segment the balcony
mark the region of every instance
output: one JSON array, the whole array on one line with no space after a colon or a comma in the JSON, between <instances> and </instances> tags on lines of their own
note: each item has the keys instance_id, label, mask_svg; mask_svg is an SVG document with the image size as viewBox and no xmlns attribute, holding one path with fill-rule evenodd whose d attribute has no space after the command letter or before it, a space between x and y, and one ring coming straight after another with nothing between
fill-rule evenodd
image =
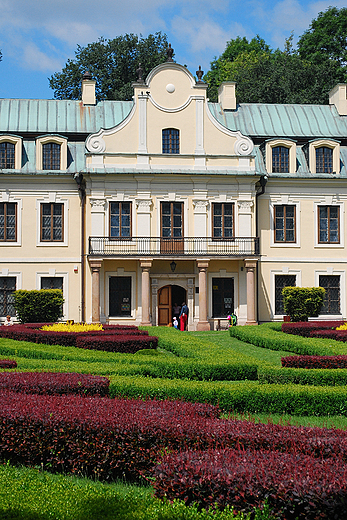
<instances>
[{"instance_id":1,"label":"balcony","mask_svg":"<svg viewBox=\"0 0 347 520\"><path fill-rule=\"evenodd\" d=\"M259 255L259 237L246 237L227 239L223 239L192 237L169 238L149 237L116 238L106 237L89 237L89 256L106 257L131 257L135 258L140 257L147 256L159 258L176 257L186 258L197 257L221 257L228 258L230 257L241 258Z\"/></svg>"}]
</instances>

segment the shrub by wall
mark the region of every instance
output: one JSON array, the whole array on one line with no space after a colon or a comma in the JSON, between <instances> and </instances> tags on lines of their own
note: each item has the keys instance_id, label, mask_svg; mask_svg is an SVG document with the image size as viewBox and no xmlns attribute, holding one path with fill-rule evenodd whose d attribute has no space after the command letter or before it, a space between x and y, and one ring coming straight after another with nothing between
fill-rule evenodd
<instances>
[{"instance_id":1,"label":"shrub by wall","mask_svg":"<svg viewBox=\"0 0 347 520\"><path fill-rule=\"evenodd\" d=\"M208 508L216 505L222 508L231 503L238 512L250 513L254 507L259 507L267 500L271 512L278 519L294 520L341 519L347 517L347 505L345 499L347 488L347 466L337 461L317 460L302 454L295 455L268 451L240 450L212 450L204 452L187 451L182 453L165 456L162 462L153 472L155 493L160 498L166 497L170 500L181 499L188 505L195 502L202 508Z\"/></svg>"},{"instance_id":2,"label":"shrub by wall","mask_svg":"<svg viewBox=\"0 0 347 520\"><path fill-rule=\"evenodd\" d=\"M109 378L89 374L67 373L56 373L28 372L22 373L18 372L6 373L0 373L0 392L6 390L13 392L32 394L60 395L61 394L77 394L85 396L90 396L97 395L101 397L107 396L109 392Z\"/></svg>"},{"instance_id":3,"label":"shrub by wall","mask_svg":"<svg viewBox=\"0 0 347 520\"><path fill-rule=\"evenodd\" d=\"M308 317L313 317L318 315L322 306L325 292L325 289L318 287L285 287L282 291L284 307L285 313L289 315L292 322L304 321L308 321Z\"/></svg>"},{"instance_id":4,"label":"shrub by wall","mask_svg":"<svg viewBox=\"0 0 347 520\"><path fill-rule=\"evenodd\" d=\"M18 290L14 292L14 297L16 313L21 323L32 322L56 322L62 315L62 308L64 301L63 294L60 289L34 290L30 291L22 290Z\"/></svg>"}]
</instances>

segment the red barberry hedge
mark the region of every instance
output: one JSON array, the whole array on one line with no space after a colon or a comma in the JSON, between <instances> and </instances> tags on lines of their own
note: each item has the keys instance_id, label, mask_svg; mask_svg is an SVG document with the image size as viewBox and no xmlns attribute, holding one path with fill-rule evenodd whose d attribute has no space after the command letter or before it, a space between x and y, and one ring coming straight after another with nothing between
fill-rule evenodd
<instances>
[{"instance_id":1,"label":"red barberry hedge","mask_svg":"<svg viewBox=\"0 0 347 520\"><path fill-rule=\"evenodd\" d=\"M84 374L70 373L58 373L26 372L24 373L16 372L10 373L0 373L0 391L8 390L12 392L19 392L29 394L44 394L48 395L75 394L90 396L96 395L101 397L108 396L109 390L109 379L106 377Z\"/></svg>"},{"instance_id":2,"label":"red barberry hedge","mask_svg":"<svg viewBox=\"0 0 347 520\"><path fill-rule=\"evenodd\" d=\"M165 497L170 500L181 499L188 505L194 502L203 508L219 506L222 510L228 504L234 506L236 512L250 513L254 507L261 507L267 499L272 514L279 519L293 520L342 519L347 518L347 503L345 499L347 491L347 465L337 460L322 461L302 454L290 454L259 450L210 450L203 452L190 451L166 455L153 472L155 493L160 498Z\"/></svg>"},{"instance_id":3,"label":"red barberry hedge","mask_svg":"<svg viewBox=\"0 0 347 520\"><path fill-rule=\"evenodd\" d=\"M328 458L333 462L337 458L340 464L347 462L347 437L345 431L316 428L291 427L269 424L255 424L245 421L239 421L217 418L218 409L209 405L196 404L173 401L145 401L84 397L73 395L58 396L21 394L2 390L0 394L0 458L15 463L44 466L54 471L64 471L107 479L119 478L138 479L140 475L146 476L163 453L189 449L196 450L235 448L258 450L268 450L298 454L306 454L319 459Z\"/></svg>"},{"instance_id":4,"label":"red barberry hedge","mask_svg":"<svg viewBox=\"0 0 347 520\"><path fill-rule=\"evenodd\" d=\"M2 361L0 358L0 369L9 369L16 368L17 366L17 362L14 360L7 360L3 359Z\"/></svg>"},{"instance_id":5,"label":"red barberry hedge","mask_svg":"<svg viewBox=\"0 0 347 520\"><path fill-rule=\"evenodd\" d=\"M329 356L316 356L304 355L302 356L290 356L281 358L282 367L293 368L318 369L347 369L347 355Z\"/></svg>"},{"instance_id":6,"label":"red barberry hedge","mask_svg":"<svg viewBox=\"0 0 347 520\"><path fill-rule=\"evenodd\" d=\"M142 349L153 349L157 348L158 342L158 338L149 336L139 335L141 336L121 335L101 335L97 336L91 335L83 335L81 336L77 336L76 341L76 346L80 348L125 353L134 353Z\"/></svg>"},{"instance_id":7,"label":"red barberry hedge","mask_svg":"<svg viewBox=\"0 0 347 520\"><path fill-rule=\"evenodd\" d=\"M312 331L317 330L329 330L336 329L336 327L343 325L344 321L322 321L302 322L298 322L290 323L286 322L282 324L282 332L306 337L310 337Z\"/></svg>"},{"instance_id":8,"label":"red barberry hedge","mask_svg":"<svg viewBox=\"0 0 347 520\"><path fill-rule=\"evenodd\" d=\"M122 327L108 326L105 330L88 332L72 332L44 331L33 327L30 323L29 326L25 325L16 325L9 327L0 327L0 337L23 341L53 345L72 346L76 347L127 353L134 353L141 349L156 348L158 343L158 338L148 336L148 331L140 331L134 327L128 327L124 329Z\"/></svg>"}]
</instances>

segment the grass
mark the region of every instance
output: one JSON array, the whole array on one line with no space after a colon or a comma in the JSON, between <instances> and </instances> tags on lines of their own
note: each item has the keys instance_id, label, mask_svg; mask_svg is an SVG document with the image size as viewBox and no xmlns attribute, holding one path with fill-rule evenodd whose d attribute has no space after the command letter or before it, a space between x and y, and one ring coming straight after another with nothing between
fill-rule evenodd
<instances>
[{"instance_id":1,"label":"grass","mask_svg":"<svg viewBox=\"0 0 347 520\"><path fill-rule=\"evenodd\" d=\"M130 485L122 482L107 484L83 478L55 475L35 469L2 465L0 469L0 519L5 520L131 520L237 520L247 519L242 515L235 516L231 511L219 512L215 514L204 511L200 512L194 507L187 508L181 500L171 503L154 498L151 487ZM268 520L268 516L259 514L258 519Z\"/></svg>"}]
</instances>

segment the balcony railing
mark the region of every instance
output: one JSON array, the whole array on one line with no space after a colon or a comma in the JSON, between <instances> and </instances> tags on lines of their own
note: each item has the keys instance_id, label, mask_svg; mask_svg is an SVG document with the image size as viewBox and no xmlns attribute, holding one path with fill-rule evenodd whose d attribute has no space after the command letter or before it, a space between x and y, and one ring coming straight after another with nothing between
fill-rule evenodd
<instances>
[{"instance_id":1,"label":"balcony railing","mask_svg":"<svg viewBox=\"0 0 347 520\"><path fill-rule=\"evenodd\" d=\"M181 238L135 237L129 238L89 237L89 255L107 257L111 256L116 257L130 256L135 257L145 256L166 257L193 257L197 256L222 257L237 257L254 256L259 255L259 237L223 239L187 237Z\"/></svg>"}]
</instances>

